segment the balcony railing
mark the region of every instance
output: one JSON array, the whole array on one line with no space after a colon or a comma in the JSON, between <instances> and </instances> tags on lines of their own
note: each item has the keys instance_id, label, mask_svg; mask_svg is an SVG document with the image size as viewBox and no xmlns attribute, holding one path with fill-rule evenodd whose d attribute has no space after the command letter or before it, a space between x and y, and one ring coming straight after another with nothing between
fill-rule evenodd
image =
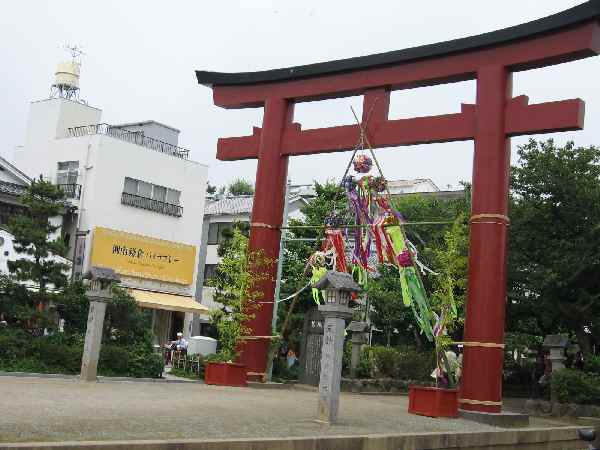
<instances>
[{"instance_id":1,"label":"balcony railing","mask_svg":"<svg viewBox=\"0 0 600 450\"><path fill-rule=\"evenodd\" d=\"M181 217L183 212L183 206L163 202L153 199L123 192L122 195L121 203L127 205L139 208L153 211L172 216Z\"/></svg>"},{"instance_id":2,"label":"balcony railing","mask_svg":"<svg viewBox=\"0 0 600 450\"><path fill-rule=\"evenodd\" d=\"M103 122L102 124L97 124L68 128L68 134L72 137L78 137L88 135L100 134L109 136L167 154L184 159L188 159L189 155L189 150L155 139L146 136L140 132L135 132L112 126Z\"/></svg>"},{"instance_id":3,"label":"balcony railing","mask_svg":"<svg viewBox=\"0 0 600 450\"><path fill-rule=\"evenodd\" d=\"M65 194L66 198L69 199L80 199L81 193L81 185L77 184L59 184L58 186L60 187Z\"/></svg>"}]
</instances>

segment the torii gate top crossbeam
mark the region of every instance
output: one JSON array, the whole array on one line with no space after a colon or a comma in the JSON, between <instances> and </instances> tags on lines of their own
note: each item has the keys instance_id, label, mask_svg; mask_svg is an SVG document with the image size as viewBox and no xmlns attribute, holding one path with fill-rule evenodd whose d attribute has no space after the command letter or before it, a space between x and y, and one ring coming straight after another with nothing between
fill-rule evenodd
<instances>
[{"instance_id":1,"label":"torii gate top crossbeam","mask_svg":"<svg viewBox=\"0 0 600 450\"><path fill-rule=\"evenodd\" d=\"M196 71L198 83L215 89L215 104L228 108L260 107L274 86L288 85L287 90L296 101L313 100L315 95L332 94L336 97L355 94L351 91L343 92L348 87L331 84L315 86L309 92L296 89L302 84L289 83L312 78L346 74L352 72L369 70L369 76L376 79L370 81L362 80L361 89L368 84L373 86L402 84L402 80L384 82L378 77L372 77L376 73L372 69L381 69L392 66L407 65L417 62L424 63L431 60L466 54L481 53L482 58L486 56L485 50L502 46L509 48L524 42L569 30L585 23L595 23L600 19L600 0L591 0L568 10L530 22L507 28L474 36L389 52L340 60L265 71L230 73L203 71ZM513 51L498 60L499 55L495 54L495 62L509 67L511 71L526 70L596 55L599 38L596 32L594 37L586 42L566 42L561 46L536 54L525 52L519 55ZM446 71L446 77L454 75L458 79L474 78L475 67L470 65L461 69ZM241 97L232 96L244 93ZM435 80L429 80L432 85Z\"/></svg>"},{"instance_id":2,"label":"torii gate top crossbeam","mask_svg":"<svg viewBox=\"0 0 600 450\"><path fill-rule=\"evenodd\" d=\"M378 148L473 139L476 120L475 105L463 105L460 113L398 120L388 120L390 91L478 78L481 68L492 66L503 67L510 72L542 67L597 55L600 51L600 0L592 0L560 13L524 24L476 36L381 54L282 69L243 73L195 72L199 83L212 87L215 105L227 108L261 107L269 99L279 98L294 103L364 94L364 111L373 112L367 128L371 145ZM510 136L582 129L585 103L578 99L529 105L526 96L509 100L506 110L505 133ZM301 130L301 124L286 124L279 150L282 157L349 150L355 145L358 129L356 125L307 130ZM257 159L262 130L256 127L252 136L219 138L217 158L221 160Z\"/></svg>"}]
</instances>

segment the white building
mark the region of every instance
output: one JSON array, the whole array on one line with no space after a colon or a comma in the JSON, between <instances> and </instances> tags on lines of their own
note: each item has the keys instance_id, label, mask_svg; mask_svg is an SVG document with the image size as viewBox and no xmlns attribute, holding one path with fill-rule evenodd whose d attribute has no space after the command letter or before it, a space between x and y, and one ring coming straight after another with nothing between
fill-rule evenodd
<instances>
[{"instance_id":1,"label":"white building","mask_svg":"<svg viewBox=\"0 0 600 450\"><path fill-rule=\"evenodd\" d=\"M213 295L214 289L206 285L206 281L214 275L217 266L221 258L217 255L218 246L223 240L223 231L232 229L235 223L249 224L253 205L253 196L231 196L230 197L218 198L209 200L206 205L200 252L199 278L203 282L198 284L196 299L209 309L219 308L220 304L213 302ZM314 196L309 193L305 196L298 195L298 186L290 186L290 195L287 208L288 219L301 219L303 215L300 209L309 202L306 197ZM205 332L202 328L208 321L208 315L202 315L199 322L200 328L195 330L198 334Z\"/></svg>"},{"instance_id":2,"label":"white building","mask_svg":"<svg viewBox=\"0 0 600 450\"><path fill-rule=\"evenodd\" d=\"M157 341L161 343L173 337L175 332L182 330L189 336L193 314L205 311L194 299L198 274L198 256L204 212L207 166L188 160L188 151L177 146L179 130L153 121L116 125L102 124L102 111L77 101L59 97L31 103L25 145L15 155L16 165L30 177L43 177L61 186L68 196L73 208L65 217L62 233L70 248L69 258L74 260L74 273L84 273L93 265L114 268L141 306L152 308Z\"/></svg>"}]
</instances>

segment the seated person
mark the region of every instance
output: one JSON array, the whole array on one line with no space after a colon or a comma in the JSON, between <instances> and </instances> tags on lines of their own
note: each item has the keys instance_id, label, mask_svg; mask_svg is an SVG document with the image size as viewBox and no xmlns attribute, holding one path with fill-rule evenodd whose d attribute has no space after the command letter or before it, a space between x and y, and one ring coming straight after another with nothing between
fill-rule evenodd
<instances>
[{"instance_id":1,"label":"seated person","mask_svg":"<svg viewBox=\"0 0 600 450\"><path fill-rule=\"evenodd\" d=\"M174 351L179 351L186 355L188 344L187 340L183 338L183 333L178 331L177 336L177 340L171 342L165 346L168 350L166 351L165 358L165 364L170 364L172 361L172 355Z\"/></svg>"},{"instance_id":2,"label":"seated person","mask_svg":"<svg viewBox=\"0 0 600 450\"><path fill-rule=\"evenodd\" d=\"M182 351L186 352L187 350L188 344L187 340L183 338L183 333L178 331L177 336L177 340L172 342L172 347L174 347L173 350Z\"/></svg>"}]
</instances>

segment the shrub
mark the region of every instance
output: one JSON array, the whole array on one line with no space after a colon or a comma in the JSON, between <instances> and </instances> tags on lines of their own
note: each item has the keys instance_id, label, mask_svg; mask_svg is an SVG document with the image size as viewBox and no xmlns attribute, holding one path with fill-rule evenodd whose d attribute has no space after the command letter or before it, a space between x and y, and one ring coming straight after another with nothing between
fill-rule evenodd
<instances>
[{"instance_id":1,"label":"shrub","mask_svg":"<svg viewBox=\"0 0 600 450\"><path fill-rule=\"evenodd\" d=\"M101 375L108 376L125 376L128 374L129 358L129 353L126 348L113 345L102 345L100 352L98 364L98 371Z\"/></svg>"},{"instance_id":2,"label":"shrub","mask_svg":"<svg viewBox=\"0 0 600 450\"><path fill-rule=\"evenodd\" d=\"M562 369L552 374L551 383L552 392L555 393L557 400L562 403L593 404L600 404L600 376L593 373L589 373L568 369Z\"/></svg>"},{"instance_id":3,"label":"shrub","mask_svg":"<svg viewBox=\"0 0 600 450\"><path fill-rule=\"evenodd\" d=\"M392 378L397 376L397 370L401 357L400 353L397 349L390 347L371 347L370 349L376 371L376 376L381 377Z\"/></svg>"},{"instance_id":4,"label":"shrub","mask_svg":"<svg viewBox=\"0 0 600 450\"><path fill-rule=\"evenodd\" d=\"M435 366L435 357L433 351L418 351L411 347L394 347L375 346L363 348L357 371L357 376L361 378L394 378L409 381L431 381L430 375Z\"/></svg>"},{"instance_id":5,"label":"shrub","mask_svg":"<svg viewBox=\"0 0 600 450\"><path fill-rule=\"evenodd\" d=\"M128 366L127 375L131 377L144 378L160 378L164 369L164 362L161 355L153 352L149 352L145 349L135 348L129 352L128 361Z\"/></svg>"},{"instance_id":6,"label":"shrub","mask_svg":"<svg viewBox=\"0 0 600 450\"><path fill-rule=\"evenodd\" d=\"M425 350L426 351L419 351L411 347L408 347L400 349L400 356L397 363L396 373L396 377L403 380L418 381L432 381L431 374L436 365L435 356L434 352Z\"/></svg>"},{"instance_id":7,"label":"shrub","mask_svg":"<svg viewBox=\"0 0 600 450\"><path fill-rule=\"evenodd\" d=\"M595 373L600 375L600 356L586 355L585 360L584 367L584 371L587 372Z\"/></svg>"},{"instance_id":8,"label":"shrub","mask_svg":"<svg viewBox=\"0 0 600 450\"><path fill-rule=\"evenodd\" d=\"M25 358L32 339L31 334L19 329L0 329L0 368L3 368L9 364L19 359Z\"/></svg>"},{"instance_id":9,"label":"shrub","mask_svg":"<svg viewBox=\"0 0 600 450\"><path fill-rule=\"evenodd\" d=\"M37 350L38 356L41 363L49 368L53 369L52 372L75 374L80 372L83 347L72 345L67 345L60 342L54 342L50 339L36 339L34 349Z\"/></svg>"}]
</instances>

